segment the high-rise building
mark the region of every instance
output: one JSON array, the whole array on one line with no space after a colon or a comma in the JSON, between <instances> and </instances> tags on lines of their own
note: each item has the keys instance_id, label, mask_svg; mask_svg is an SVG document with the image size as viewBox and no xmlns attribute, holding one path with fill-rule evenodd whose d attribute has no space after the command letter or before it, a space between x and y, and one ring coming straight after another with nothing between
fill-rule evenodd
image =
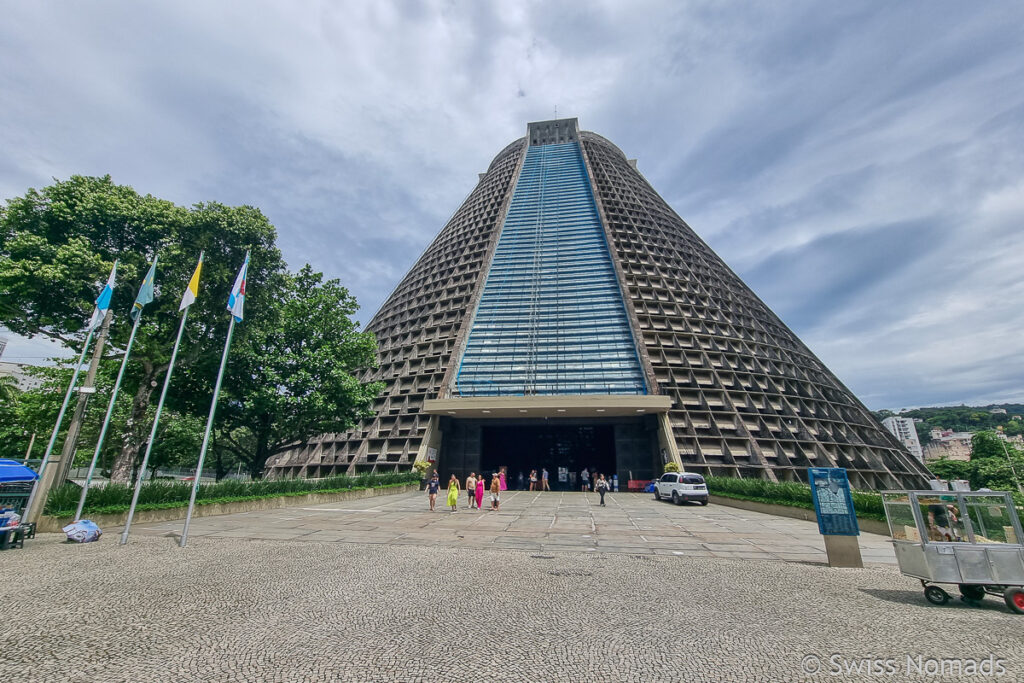
<instances>
[{"instance_id":1,"label":"high-rise building","mask_svg":"<svg viewBox=\"0 0 1024 683\"><path fill-rule=\"evenodd\" d=\"M882 419L882 425L901 442L914 457L923 462L923 453L916 427L913 419L906 418L895 416L890 416Z\"/></svg>"},{"instance_id":2,"label":"high-rise building","mask_svg":"<svg viewBox=\"0 0 1024 683\"><path fill-rule=\"evenodd\" d=\"M557 484L558 474L588 467L627 480L651 479L670 461L698 473L789 481L805 480L807 466L845 466L855 487L924 487L928 473L781 321L672 210L617 147L597 134L578 131L576 118L530 123L527 136L501 150L467 199L366 326L378 336L380 365L361 379L386 382L372 417L344 434L326 434L268 461L269 476L316 476L406 468L416 459L431 461L444 477L508 467L510 475L547 468Z\"/></svg>"}]
</instances>

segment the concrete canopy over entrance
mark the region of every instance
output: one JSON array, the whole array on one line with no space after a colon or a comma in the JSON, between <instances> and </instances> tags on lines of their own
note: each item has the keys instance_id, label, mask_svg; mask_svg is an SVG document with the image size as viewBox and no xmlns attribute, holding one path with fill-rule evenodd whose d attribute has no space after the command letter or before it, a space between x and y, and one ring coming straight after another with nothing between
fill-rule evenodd
<instances>
[{"instance_id":1,"label":"concrete canopy over entrance","mask_svg":"<svg viewBox=\"0 0 1024 683\"><path fill-rule=\"evenodd\" d=\"M424 453L446 480L451 472L464 479L470 472L491 472L502 466L508 467L509 485L514 486L521 470L527 478L531 469L548 469L552 488L559 489L575 488L575 477L583 467L619 478L621 487L625 488L629 479L649 479L658 476L664 462L679 461L667 423L667 412L673 405L670 397L658 395L551 395L545 396L518 396L468 397L427 400L423 410L432 416ZM558 467L574 474L564 482L558 480Z\"/></svg>"},{"instance_id":2,"label":"concrete canopy over entrance","mask_svg":"<svg viewBox=\"0 0 1024 683\"><path fill-rule=\"evenodd\" d=\"M595 418L631 416L647 414L666 413L672 406L671 397L658 395L551 395L547 396L500 396L425 400L424 413L466 418L471 417L481 418L566 417L591 417Z\"/></svg>"}]
</instances>

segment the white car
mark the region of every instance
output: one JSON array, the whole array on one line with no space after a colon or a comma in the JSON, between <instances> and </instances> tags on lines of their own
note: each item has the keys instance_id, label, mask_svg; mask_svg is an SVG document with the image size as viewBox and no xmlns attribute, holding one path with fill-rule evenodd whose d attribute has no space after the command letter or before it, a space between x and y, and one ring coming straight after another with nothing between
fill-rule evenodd
<instances>
[{"instance_id":1,"label":"white car","mask_svg":"<svg viewBox=\"0 0 1024 683\"><path fill-rule=\"evenodd\" d=\"M670 472L664 474L655 484L654 496L657 501L666 498L670 498L672 502L678 505L685 501L696 501L703 505L708 505L708 492L705 480L701 475L683 472Z\"/></svg>"}]
</instances>

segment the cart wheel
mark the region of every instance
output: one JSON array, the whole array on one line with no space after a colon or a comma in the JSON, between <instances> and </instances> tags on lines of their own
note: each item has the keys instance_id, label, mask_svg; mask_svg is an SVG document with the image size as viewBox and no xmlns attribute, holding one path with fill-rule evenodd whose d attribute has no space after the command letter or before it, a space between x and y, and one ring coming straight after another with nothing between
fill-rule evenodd
<instances>
[{"instance_id":1,"label":"cart wheel","mask_svg":"<svg viewBox=\"0 0 1024 683\"><path fill-rule=\"evenodd\" d=\"M941 588L935 585L930 585L925 587L924 592L925 598L930 602L936 605L945 605L950 599L949 594Z\"/></svg>"},{"instance_id":2,"label":"cart wheel","mask_svg":"<svg viewBox=\"0 0 1024 683\"><path fill-rule=\"evenodd\" d=\"M962 597L968 600L977 602L983 600L985 593L984 587L979 585L960 584L958 587Z\"/></svg>"},{"instance_id":3,"label":"cart wheel","mask_svg":"<svg viewBox=\"0 0 1024 683\"><path fill-rule=\"evenodd\" d=\"M1024 614L1024 591L1021 587L1011 586L1006 589L1004 593L1004 599L1007 606L1014 612L1020 614Z\"/></svg>"}]
</instances>

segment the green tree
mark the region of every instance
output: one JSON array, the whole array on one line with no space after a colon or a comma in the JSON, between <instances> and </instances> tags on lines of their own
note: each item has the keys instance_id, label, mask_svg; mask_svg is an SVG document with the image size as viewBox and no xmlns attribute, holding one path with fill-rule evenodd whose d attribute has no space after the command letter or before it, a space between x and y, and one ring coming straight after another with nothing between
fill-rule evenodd
<instances>
[{"instance_id":1,"label":"green tree","mask_svg":"<svg viewBox=\"0 0 1024 683\"><path fill-rule=\"evenodd\" d=\"M971 439L972 445L971 457L972 461L991 458L1005 458L1005 453L1004 448L1005 444L997 435L995 431L981 431L974 434Z\"/></svg>"},{"instance_id":2,"label":"green tree","mask_svg":"<svg viewBox=\"0 0 1024 683\"><path fill-rule=\"evenodd\" d=\"M16 402L20 391L17 385L17 380L12 376L8 375L4 375L0 377L0 404L12 402Z\"/></svg>"},{"instance_id":3,"label":"green tree","mask_svg":"<svg viewBox=\"0 0 1024 683\"><path fill-rule=\"evenodd\" d=\"M975 486L975 466L971 461L952 460L945 458L928 462L927 468L937 477L948 481L961 479L971 481L972 487Z\"/></svg>"},{"instance_id":4,"label":"green tree","mask_svg":"<svg viewBox=\"0 0 1024 683\"><path fill-rule=\"evenodd\" d=\"M116 316L105 358L120 359L130 331L128 314L138 286L154 255L160 253L156 300L146 308L122 389L132 400L112 474L116 480L127 480L149 431L147 415L152 396L168 366L169 355L177 329L179 298L202 250L206 252L199 299L193 305L175 376L193 374L188 385L209 395L214 374L209 369L219 356L228 321L223 305L247 249L252 252L248 281L249 306L257 320L271 306L262 287L285 269L276 245L274 228L257 209L209 203L184 208L113 183L110 177L73 177L40 190L30 189L25 196L11 199L0 210L0 323L17 333L30 336L41 335L80 349L93 301L115 258L120 260L113 308ZM245 327L239 330L239 344L245 344Z\"/></svg>"},{"instance_id":5,"label":"green tree","mask_svg":"<svg viewBox=\"0 0 1024 683\"><path fill-rule=\"evenodd\" d=\"M231 353L223 405L218 410L224 426L217 440L240 459L254 478L260 476L268 458L286 449L290 445L321 433L345 431L360 418L370 416L372 403L383 387L383 383L362 384L355 374L376 363L376 343L372 333L360 332L351 317L358 307L354 298L337 280L326 280L307 265L297 274L280 279L273 311L251 327L246 342Z\"/></svg>"}]
</instances>

